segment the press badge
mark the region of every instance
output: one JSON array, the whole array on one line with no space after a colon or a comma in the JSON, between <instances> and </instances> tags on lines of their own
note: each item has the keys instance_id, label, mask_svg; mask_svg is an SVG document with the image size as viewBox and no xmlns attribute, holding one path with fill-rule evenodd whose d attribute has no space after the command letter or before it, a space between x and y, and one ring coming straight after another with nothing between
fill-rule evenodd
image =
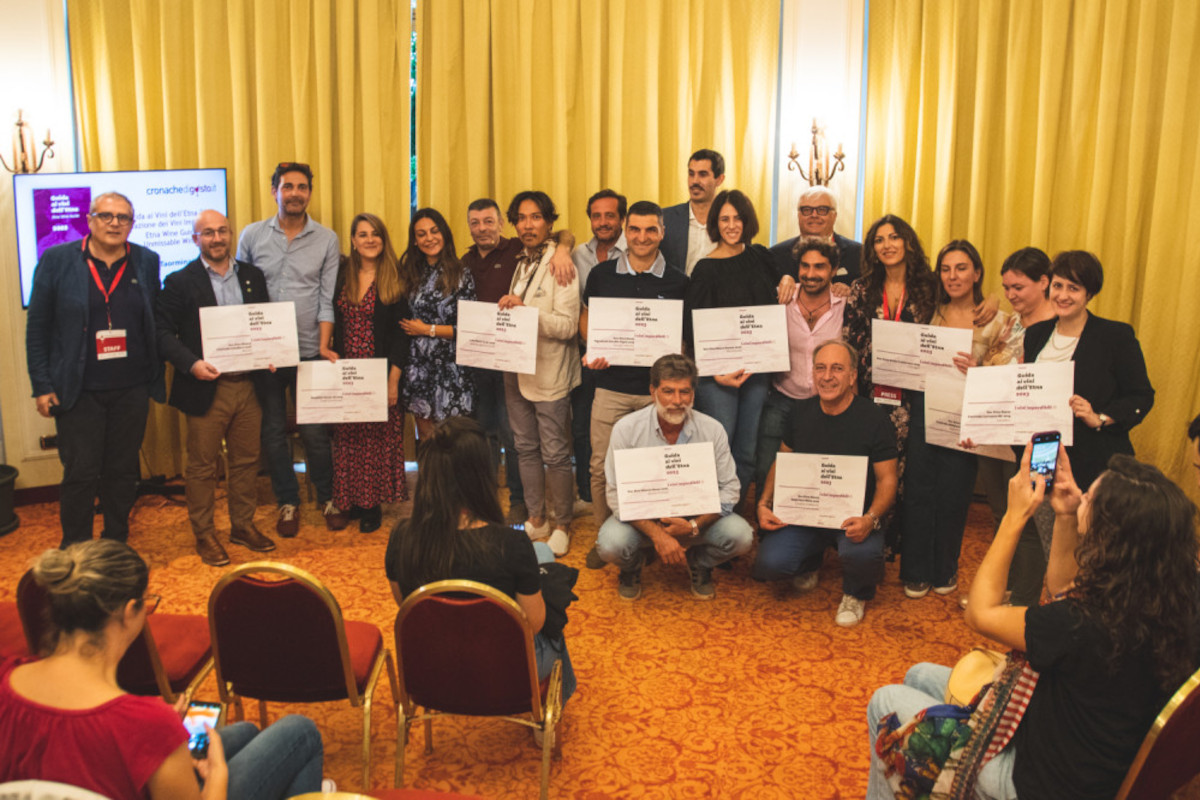
<instances>
[{"instance_id":1,"label":"press badge","mask_svg":"<svg viewBox=\"0 0 1200 800\"><path fill-rule=\"evenodd\" d=\"M127 344L126 329L108 329L97 331L96 338L97 360L106 360L127 357Z\"/></svg>"},{"instance_id":2,"label":"press badge","mask_svg":"<svg viewBox=\"0 0 1200 800\"><path fill-rule=\"evenodd\" d=\"M872 390L873 399L876 404L897 406L901 405L902 399L902 390L894 387L878 385L873 385Z\"/></svg>"}]
</instances>

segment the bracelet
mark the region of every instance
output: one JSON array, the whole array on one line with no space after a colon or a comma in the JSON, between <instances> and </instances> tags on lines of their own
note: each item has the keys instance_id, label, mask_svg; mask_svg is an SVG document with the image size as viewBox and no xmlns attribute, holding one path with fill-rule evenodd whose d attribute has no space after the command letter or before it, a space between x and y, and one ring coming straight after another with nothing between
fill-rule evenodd
<instances>
[{"instance_id":1,"label":"bracelet","mask_svg":"<svg viewBox=\"0 0 1200 800\"><path fill-rule=\"evenodd\" d=\"M434 324L430 324L430 329L429 336L432 338L436 336L436 327Z\"/></svg>"}]
</instances>

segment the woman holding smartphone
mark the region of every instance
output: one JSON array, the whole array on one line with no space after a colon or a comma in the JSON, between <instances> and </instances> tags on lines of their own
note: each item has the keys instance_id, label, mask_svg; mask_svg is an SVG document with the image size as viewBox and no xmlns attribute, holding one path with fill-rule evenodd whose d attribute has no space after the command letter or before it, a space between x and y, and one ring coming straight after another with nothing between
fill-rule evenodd
<instances>
[{"instance_id":1,"label":"woman holding smartphone","mask_svg":"<svg viewBox=\"0 0 1200 800\"><path fill-rule=\"evenodd\" d=\"M22 658L0 662L0 782L31 779L54 781L88 789L113 800L167 799L282 798L322 789L323 748L319 731L306 716L288 715L260 733L251 722L238 723L211 733L206 758L194 760L187 747L188 736L181 720L182 707L173 710L159 698L128 695L116 683L117 666L159 599L146 593L149 572L143 559L127 545L107 538L44 552L33 566L34 578L47 595L52 636L42 659Z\"/></svg>"}]
</instances>

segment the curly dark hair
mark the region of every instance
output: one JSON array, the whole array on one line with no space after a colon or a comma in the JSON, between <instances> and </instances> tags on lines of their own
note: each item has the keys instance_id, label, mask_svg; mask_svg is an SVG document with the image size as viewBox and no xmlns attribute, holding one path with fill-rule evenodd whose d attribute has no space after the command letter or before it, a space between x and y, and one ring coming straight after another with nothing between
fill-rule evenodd
<instances>
[{"instance_id":1,"label":"curly dark hair","mask_svg":"<svg viewBox=\"0 0 1200 800\"><path fill-rule=\"evenodd\" d=\"M1120 658L1144 649L1152 653L1156 676L1163 690L1175 690L1194 669L1200 595L1197 579L1198 546L1194 526L1196 507L1158 468L1140 462L1127 454L1114 454L1091 495L1090 518L1087 531L1081 537L1075 554L1079 569L1071 595L1085 614L1111 635L1110 664L1114 670Z\"/></svg>"},{"instance_id":2,"label":"curly dark hair","mask_svg":"<svg viewBox=\"0 0 1200 800\"><path fill-rule=\"evenodd\" d=\"M865 285L865 298L870 309L874 309L882 303L886 269L876 253L874 242L879 231L884 225L891 225L905 242L906 278L906 291L916 306L933 308L938 284L922 245L914 229L904 219L892 214L885 214L871 226L863 240L863 266L861 279Z\"/></svg>"}]
</instances>

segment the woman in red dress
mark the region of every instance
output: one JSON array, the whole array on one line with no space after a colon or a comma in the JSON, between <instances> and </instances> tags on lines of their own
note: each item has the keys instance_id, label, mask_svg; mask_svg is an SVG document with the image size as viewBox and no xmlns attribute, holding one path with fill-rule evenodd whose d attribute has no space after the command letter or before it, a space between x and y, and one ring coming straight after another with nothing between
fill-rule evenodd
<instances>
[{"instance_id":1,"label":"woman in red dress","mask_svg":"<svg viewBox=\"0 0 1200 800\"><path fill-rule=\"evenodd\" d=\"M364 533L379 530L382 520L381 503L408 499L404 468L403 431L404 410L399 404L399 386L408 351L408 339L398 322L410 315L406 294L388 232L380 218L363 212L355 217L351 225L350 256L342 260L335 296L335 324L329 340L322 342L321 355L334 363L339 358L386 358L388 362L388 418L387 422L333 424L334 504L359 520L359 530Z\"/></svg>"}]
</instances>

